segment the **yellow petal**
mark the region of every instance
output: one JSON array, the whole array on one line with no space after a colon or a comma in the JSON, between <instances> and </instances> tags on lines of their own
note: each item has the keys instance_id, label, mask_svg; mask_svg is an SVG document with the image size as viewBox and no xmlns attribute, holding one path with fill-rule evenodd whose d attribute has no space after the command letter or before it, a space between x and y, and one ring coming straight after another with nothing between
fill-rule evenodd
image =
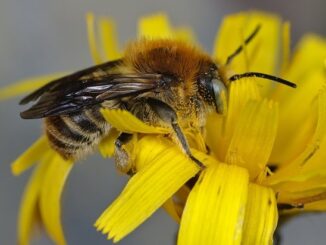
<instances>
[{"instance_id":1,"label":"yellow petal","mask_svg":"<svg viewBox=\"0 0 326 245\"><path fill-rule=\"evenodd\" d=\"M325 138L326 134L326 91L320 93L315 102L311 107L313 108L317 108L317 116L316 125L313 133L311 133L312 137L306 142L305 146L306 147L302 149L300 154L290 163L279 168L279 170L269 178L267 179L267 183L272 184L276 184L283 181L304 181L315 176L326 175L326 167L324 162L326 155L325 151L326 147L326 142Z\"/></svg>"},{"instance_id":2,"label":"yellow petal","mask_svg":"<svg viewBox=\"0 0 326 245\"><path fill-rule=\"evenodd\" d=\"M105 60L113 60L121 58L121 53L119 50L119 46L118 37L115 24L112 20L105 18L101 18L98 23L101 41L101 43L104 53Z\"/></svg>"},{"instance_id":3,"label":"yellow petal","mask_svg":"<svg viewBox=\"0 0 326 245\"><path fill-rule=\"evenodd\" d=\"M314 119L311 110L311 103L321 90L325 88L326 75L325 72L326 46L326 40L317 36L311 35L307 35L302 39L297 48L289 67L284 73L283 77L297 83L298 87L294 90L290 90L283 86L278 86L272 98L280 102L280 127L271 159L274 163L285 163L292 159L303 150L313 131L314 123ZM284 143L288 146L284 149ZM298 111L298 105L300 105L300 109Z\"/></svg>"},{"instance_id":4,"label":"yellow petal","mask_svg":"<svg viewBox=\"0 0 326 245\"><path fill-rule=\"evenodd\" d=\"M201 131L194 128L188 128L184 130L184 133L188 141L190 147L206 153L206 149L207 151L205 140L202 134L202 132L199 132Z\"/></svg>"},{"instance_id":5,"label":"yellow petal","mask_svg":"<svg viewBox=\"0 0 326 245\"><path fill-rule=\"evenodd\" d=\"M315 94L320 88L324 87L325 76L324 70L325 70L326 48L326 39L315 35L305 35L299 43L296 48L294 54L287 67L283 72L282 77L298 84L297 90L306 91L304 90L308 88L307 94L308 98ZM289 97L289 91L286 87L282 86L277 86L273 95L273 98L281 102L285 101L285 105L287 104ZM322 81L314 79L311 76L317 73L321 73L324 74L322 77ZM309 86L303 90L302 86ZM309 85L306 84L308 81Z\"/></svg>"},{"instance_id":6,"label":"yellow petal","mask_svg":"<svg viewBox=\"0 0 326 245\"><path fill-rule=\"evenodd\" d=\"M120 133L119 131L113 128L112 127L106 137L102 139L99 145L99 150L103 158L105 158L112 157L114 153L115 149L115 142L118 137Z\"/></svg>"},{"instance_id":7,"label":"yellow petal","mask_svg":"<svg viewBox=\"0 0 326 245\"><path fill-rule=\"evenodd\" d=\"M255 79L243 79L236 82L230 84L229 90L228 109L227 115L224 117L219 116L215 114L209 116L207 120L206 131L207 129L207 143L210 148L218 158L224 160L228 148L230 143L235 126L238 122L238 118L243 109L249 101L254 100L259 100L260 96L257 87L255 83Z\"/></svg>"},{"instance_id":8,"label":"yellow petal","mask_svg":"<svg viewBox=\"0 0 326 245\"><path fill-rule=\"evenodd\" d=\"M291 192L293 191L282 191L278 192L278 202L281 203L289 203L293 205L304 205L303 208L298 209L283 210L283 212L290 211L290 212L297 211L305 211L307 206L311 205L312 203L321 202L326 199L326 189L325 187L323 188L319 188L303 191Z\"/></svg>"},{"instance_id":9,"label":"yellow petal","mask_svg":"<svg viewBox=\"0 0 326 245\"><path fill-rule=\"evenodd\" d=\"M309 77L310 73L325 69L326 49L326 39L322 37L315 35L311 34L309 35L305 35L300 41L295 50L294 55L292 59L289 67L284 74L285 78L290 80L301 84L301 80Z\"/></svg>"},{"instance_id":10,"label":"yellow petal","mask_svg":"<svg viewBox=\"0 0 326 245\"><path fill-rule=\"evenodd\" d=\"M243 80L235 82L230 85L229 97L228 106L228 110L226 120L226 134L230 133L230 132L234 127L237 122L237 120L238 116L243 109L246 105L248 101L254 100L258 100L260 99L260 95L257 86L255 82L257 80L253 79L243 79Z\"/></svg>"},{"instance_id":11,"label":"yellow petal","mask_svg":"<svg viewBox=\"0 0 326 245\"><path fill-rule=\"evenodd\" d=\"M318 96L316 100L317 108L318 109L317 116L317 121L314 133L304 152L303 153L295 164L302 166L302 170L301 173L304 174L311 172L318 171L326 171L326 166L324 163L326 156L326 136L326 91L322 91Z\"/></svg>"},{"instance_id":12,"label":"yellow petal","mask_svg":"<svg viewBox=\"0 0 326 245\"><path fill-rule=\"evenodd\" d=\"M144 141L143 139L142 139L135 144L136 148L134 151L134 153L137 159L136 159L134 164L137 170L139 170L143 169L146 165L151 164L153 160L153 156L155 156L161 154L162 149L156 146L163 144L163 145L167 144L167 139L162 137L158 135L159 136L146 136ZM204 164L207 165L217 164L217 162L213 157L209 156L202 152L197 150L198 149L191 148L191 151L194 156L200 161ZM176 147L180 149L178 145L175 143L170 142L170 146L173 147L172 146ZM148 152L152 152L149 155Z\"/></svg>"},{"instance_id":13,"label":"yellow petal","mask_svg":"<svg viewBox=\"0 0 326 245\"><path fill-rule=\"evenodd\" d=\"M272 244L273 234L277 225L278 217L277 205L276 201L275 194L272 189L254 184L249 184L248 199L245 214L243 238L242 243L244 245L253 245Z\"/></svg>"},{"instance_id":14,"label":"yellow petal","mask_svg":"<svg viewBox=\"0 0 326 245\"><path fill-rule=\"evenodd\" d=\"M169 38L173 37L173 33L169 23L168 17L164 14L163 13L159 13L154 15L143 17L139 20L138 25L138 37L157 38Z\"/></svg>"},{"instance_id":15,"label":"yellow petal","mask_svg":"<svg viewBox=\"0 0 326 245\"><path fill-rule=\"evenodd\" d=\"M282 28L282 67L281 69L282 73L288 68L288 67L290 59L291 41L291 35L290 22L284 22Z\"/></svg>"},{"instance_id":16,"label":"yellow petal","mask_svg":"<svg viewBox=\"0 0 326 245\"><path fill-rule=\"evenodd\" d=\"M222 164L211 165L201 173L201 175L195 186L192 190L188 198L182 217L178 240L178 245L204 244L207 245L223 244L224 245L241 243L242 232L245 208L248 190L248 174L246 170L235 166L231 166Z\"/></svg>"},{"instance_id":17,"label":"yellow petal","mask_svg":"<svg viewBox=\"0 0 326 245\"><path fill-rule=\"evenodd\" d=\"M130 133L136 133L134 132L143 133L155 133L160 134L169 133L170 131L168 128L156 127L146 124L134 116L129 112L125 110L116 110L102 109L101 112L107 122L109 122L111 126L112 126L120 131Z\"/></svg>"},{"instance_id":18,"label":"yellow petal","mask_svg":"<svg viewBox=\"0 0 326 245\"><path fill-rule=\"evenodd\" d=\"M88 37L89 47L90 53L94 63L97 64L99 64L103 62L102 58L101 57L101 53L99 50L96 38L96 35L94 25L94 16L92 13L88 13L86 16L87 31Z\"/></svg>"},{"instance_id":19,"label":"yellow petal","mask_svg":"<svg viewBox=\"0 0 326 245\"><path fill-rule=\"evenodd\" d=\"M183 27L178 27L180 28L175 28L173 31L173 33L176 38L177 39L190 43L195 44L197 43L196 40L195 34L193 32L191 28Z\"/></svg>"},{"instance_id":20,"label":"yellow petal","mask_svg":"<svg viewBox=\"0 0 326 245\"><path fill-rule=\"evenodd\" d=\"M280 46L279 43L281 22L279 18L275 15L268 14L263 12L258 12L253 11L249 12L244 12L227 16L223 21L216 38L214 53L214 57L221 61L222 63L226 62L228 56L232 54L239 46L243 44L245 39L252 33L259 24L261 25L260 31L237 57L235 57L230 66L236 73L241 73L249 71L257 71L271 74L276 73ZM260 88L268 89L272 84L265 81L258 81Z\"/></svg>"},{"instance_id":21,"label":"yellow petal","mask_svg":"<svg viewBox=\"0 0 326 245\"><path fill-rule=\"evenodd\" d=\"M45 157L44 157L42 163L38 164L29 180L28 184L25 188L20 207L18 225L18 245L28 245L29 243L31 234L39 218L38 202L40 193L46 172L48 168L48 161L54 154L50 153Z\"/></svg>"},{"instance_id":22,"label":"yellow petal","mask_svg":"<svg viewBox=\"0 0 326 245\"><path fill-rule=\"evenodd\" d=\"M317 175L312 178L301 181L289 181L283 182L277 185L273 186L273 190L274 189L278 192L282 192L297 193L302 196L307 195L315 195L316 193L323 192L326 188L326 177L325 175L323 176ZM306 194L309 192L313 192L313 194Z\"/></svg>"},{"instance_id":23,"label":"yellow petal","mask_svg":"<svg viewBox=\"0 0 326 245\"><path fill-rule=\"evenodd\" d=\"M11 85L9 85L0 89L0 100L4 100L13 97L21 95L32 92L53 80L54 80L65 75L67 73L56 73L52 74L41 76L34 77L26 79L16 82Z\"/></svg>"},{"instance_id":24,"label":"yellow petal","mask_svg":"<svg viewBox=\"0 0 326 245\"><path fill-rule=\"evenodd\" d=\"M315 120L314 110L312 105L313 101L324 86L326 78L323 71L318 71L320 72L311 73L310 76L302 79L297 89L288 91L285 98L280 102L280 126L272 156L272 161L278 163L285 163L292 159L297 155L304 150L306 144L313 132ZM282 147L287 144L286 148ZM297 109L299 105L300 109Z\"/></svg>"},{"instance_id":25,"label":"yellow petal","mask_svg":"<svg viewBox=\"0 0 326 245\"><path fill-rule=\"evenodd\" d=\"M44 156L44 154L48 153L51 149L48 143L46 136L43 136L37 140L34 144L19 157L15 160L11 166L12 173L15 175L19 175L23 172L29 168L38 161Z\"/></svg>"},{"instance_id":26,"label":"yellow petal","mask_svg":"<svg viewBox=\"0 0 326 245\"><path fill-rule=\"evenodd\" d=\"M179 223L180 221L180 216L177 210L176 205L173 200L173 198L169 198L162 206L165 210L175 221Z\"/></svg>"},{"instance_id":27,"label":"yellow petal","mask_svg":"<svg viewBox=\"0 0 326 245\"><path fill-rule=\"evenodd\" d=\"M144 221L183 185L184 183L198 172L198 167L173 144L167 140L157 141L155 147L158 152L154 154L145 145L153 145L153 138L149 137L143 137L138 148L141 154L137 154L136 161L143 161L150 162L141 169L131 178L121 194L100 217L95 224L98 230L100 230L105 234L109 233L108 238L116 242L120 240L132 231Z\"/></svg>"},{"instance_id":28,"label":"yellow petal","mask_svg":"<svg viewBox=\"0 0 326 245\"><path fill-rule=\"evenodd\" d=\"M177 222L180 223L182 214L187 200L191 190L190 189L187 185L183 185L174 195L171 199L173 200L173 212L175 212L178 218ZM168 211L167 211L169 215L173 217L174 214L170 215L172 214ZM198 160L198 156L196 156L197 158ZM217 162L214 164L218 164Z\"/></svg>"},{"instance_id":29,"label":"yellow petal","mask_svg":"<svg viewBox=\"0 0 326 245\"><path fill-rule=\"evenodd\" d=\"M62 228L61 221L61 196L66 179L73 165L72 162L64 160L57 154L55 154L51 161L47 163L49 165L44 177L44 181L42 185L41 193L40 198L40 208L42 220L47 231L52 240L58 245L62 245L66 244Z\"/></svg>"},{"instance_id":30,"label":"yellow petal","mask_svg":"<svg viewBox=\"0 0 326 245\"><path fill-rule=\"evenodd\" d=\"M152 164L153 160L153 157L160 155L162 151L162 146L166 145L166 139L162 139L162 137L156 136L158 137L152 136L146 136L144 139L140 140L136 146L136 148L134 151L135 156L138 160L135 159L134 165L138 171L142 169L149 164ZM170 146L172 147L172 143ZM151 154L147 153L151 152Z\"/></svg>"},{"instance_id":31,"label":"yellow petal","mask_svg":"<svg viewBox=\"0 0 326 245\"><path fill-rule=\"evenodd\" d=\"M231 142L226 155L225 162L230 164L234 164L246 168L249 172L251 180L257 180L258 175L263 171L271 153L275 138L278 124L278 108L276 102L265 100L261 102L253 101L247 103L247 105L238 116Z\"/></svg>"},{"instance_id":32,"label":"yellow petal","mask_svg":"<svg viewBox=\"0 0 326 245\"><path fill-rule=\"evenodd\" d=\"M322 200L322 201L313 202L306 205L304 209L308 211L325 211L326 209L326 200Z\"/></svg>"}]
</instances>

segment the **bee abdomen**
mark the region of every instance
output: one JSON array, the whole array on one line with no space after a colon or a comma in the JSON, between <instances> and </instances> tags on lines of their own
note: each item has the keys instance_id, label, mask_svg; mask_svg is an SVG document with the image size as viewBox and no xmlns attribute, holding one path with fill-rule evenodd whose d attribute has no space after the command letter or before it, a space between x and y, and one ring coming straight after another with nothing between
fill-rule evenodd
<instances>
[{"instance_id":1,"label":"bee abdomen","mask_svg":"<svg viewBox=\"0 0 326 245\"><path fill-rule=\"evenodd\" d=\"M76 160L94 151L94 148L98 145L100 141L107 133L110 127L106 122L97 108L93 110L87 110L72 114L49 117L45 119L45 126L46 134L50 142L51 147L66 159L72 159Z\"/></svg>"}]
</instances>

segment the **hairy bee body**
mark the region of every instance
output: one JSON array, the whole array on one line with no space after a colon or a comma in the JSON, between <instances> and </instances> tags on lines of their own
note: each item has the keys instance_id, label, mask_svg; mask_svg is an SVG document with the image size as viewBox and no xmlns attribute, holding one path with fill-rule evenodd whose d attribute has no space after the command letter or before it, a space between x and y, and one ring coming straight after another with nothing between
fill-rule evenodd
<instances>
[{"instance_id":1,"label":"hairy bee body","mask_svg":"<svg viewBox=\"0 0 326 245\"><path fill-rule=\"evenodd\" d=\"M180 41L166 39L158 40L148 40L144 39L132 43L127 47L124 55L121 59L94 66L51 82L23 99L21 103L25 104L31 101L37 101L30 109L20 114L25 119L44 118L45 122L45 131L53 149L67 159L78 159L91 152L108 133L111 126L105 121L100 112L100 108L119 109L127 110L144 122L156 126L169 126L175 130L178 139L182 141L183 147L190 155L187 143L179 127L184 129L188 127L203 128L207 112L217 107L215 97L220 97L212 83L218 79L222 79L222 75L215 63L210 57L198 48Z\"/></svg>"},{"instance_id":2,"label":"hairy bee body","mask_svg":"<svg viewBox=\"0 0 326 245\"><path fill-rule=\"evenodd\" d=\"M45 118L45 131L50 143L51 147L66 159L79 159L85 155L92 152L104 136L108 133L110 126L104 119L101 114L99 108L94 108L66 115L53 116Z\"/></svg>"}]
</instances>

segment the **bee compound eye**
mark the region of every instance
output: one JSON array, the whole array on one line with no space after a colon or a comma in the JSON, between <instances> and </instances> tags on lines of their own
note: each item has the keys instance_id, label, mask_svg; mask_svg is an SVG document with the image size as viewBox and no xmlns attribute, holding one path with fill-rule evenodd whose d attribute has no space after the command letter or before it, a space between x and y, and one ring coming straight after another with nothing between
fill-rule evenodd
<instances>
[{"instance_id":1,"label":"bee compound eye","mask_svg":"<svg viewBox=\"0 0 326 245\"><path fill-rule=\"evenodd\" d=\"M213 79L212 80L212 84L215 101L215 105L216 107L217 113L221 114L225 114L227 109L227 90L224 84L221 80L215 78Z\"/></svg>"}]
</instances>

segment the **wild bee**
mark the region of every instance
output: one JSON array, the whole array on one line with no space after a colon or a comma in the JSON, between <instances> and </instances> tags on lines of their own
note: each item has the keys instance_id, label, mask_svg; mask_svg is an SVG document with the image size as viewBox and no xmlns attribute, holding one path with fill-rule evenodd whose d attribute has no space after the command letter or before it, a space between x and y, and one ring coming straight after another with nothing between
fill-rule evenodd
<instances>
[{"instance_id":1,"label":"wild bee","mask_svg":"<svg viewBox=\"0 0 326 245\"><path fill-rule=\"evenodd\" d=\"M270 79L291 86L296 86L285 80L270 75L254 72L234 75L231 79L224 76L224 68L258 32L259 26L245 41L227 60L226 64L222 65L216 62L209 56L199 49L181 41L165 39L159 40L149 40L143 39L132 43L126 48L123 58L91 67L72 74L51 82L37 90L23 99L21 105L38 100L31 108L21 113L21 117L25 119L45 118L45 131L51 145L62 157L76 159L92 151L108 133L111 127L104 119L100 112L100 108L118 109L127 110L145 123L156 126L169 126L186 154L197 164L202 168L202 163L193 157L183 130L188 127L195 127L199 130L205 127L205 119L208 112L215 111L220 114L226 112L227 83L245 77L255 76ZM116 143L116 154L121 155L121 147L130 140L130 135L122 132Z\"/></svg>"}]
</instances>

